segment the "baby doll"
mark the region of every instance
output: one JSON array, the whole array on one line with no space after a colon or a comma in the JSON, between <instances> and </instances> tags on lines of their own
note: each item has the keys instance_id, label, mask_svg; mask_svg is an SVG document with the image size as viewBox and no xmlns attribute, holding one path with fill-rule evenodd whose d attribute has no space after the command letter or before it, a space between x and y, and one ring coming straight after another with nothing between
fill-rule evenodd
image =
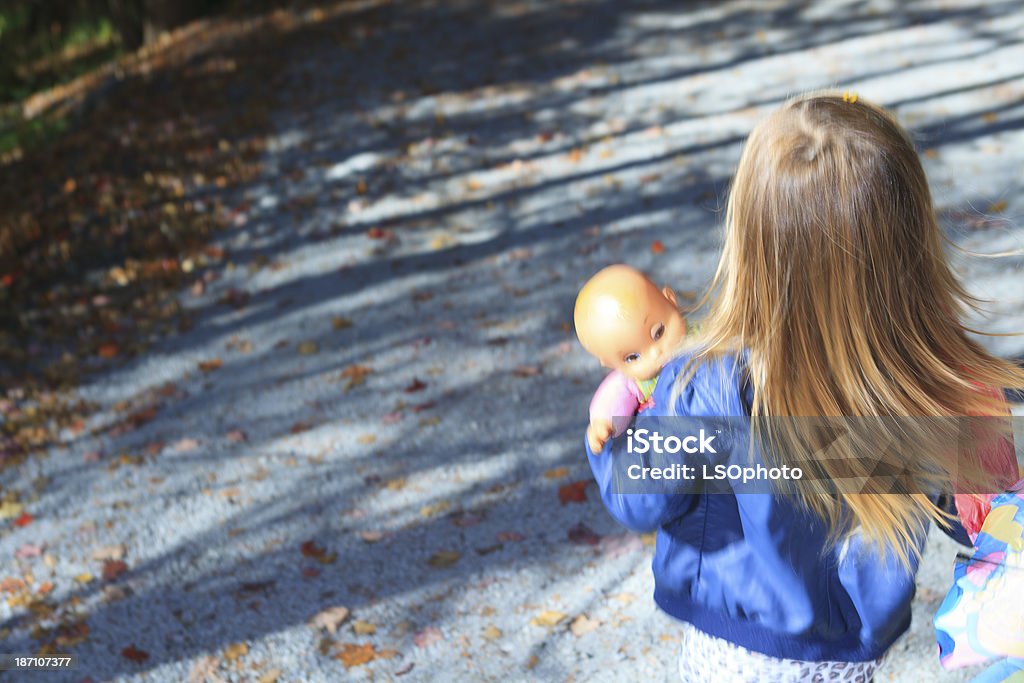
<instances>
[{"instance_id":1,"label":"baby doll","mask_svg":"<svg viewBox=\"0 0 1024 683\"><path fill-rule=\"evenodd\" d=\"M599 453L608 439L622 433L639 410L647 407L663 365L672 358L687 332L687 324L679 310L674 292L668 287L659 290L645 275L629 266L618 264L605 268L592 277L581 289L575 303L574 318L577 335L582 346L604 366L612 370L596 391L590 406L590 421L586 438L593 453Z\"/></svg>"}]
</instances>

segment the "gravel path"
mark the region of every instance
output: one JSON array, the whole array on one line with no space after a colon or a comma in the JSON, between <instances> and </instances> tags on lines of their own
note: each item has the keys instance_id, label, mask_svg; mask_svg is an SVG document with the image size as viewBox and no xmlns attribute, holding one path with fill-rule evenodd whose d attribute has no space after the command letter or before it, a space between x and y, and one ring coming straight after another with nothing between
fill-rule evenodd
<instances>
[{"instance_id":1,"label":"gravel path","mask_svg":"<svg viewBox=\"0 0 1024 683\"><path fill-rule=\"evenodd\" d=\"M218 239L230 261L200 294L181 293L196 323L143 358L90 382L82 396L104 406L83 434L19 470L0 472L4 489L20 491L35 521L0 531L0 574L53 585L43 623L81 662L75 672L3 680L91 681L582 680L664 680L672 676L678 628L652 606L648 539L625 533L604 512L593 488L581 445L587 402L602 373L576 346L570 330L572 300L583 279L608 262L629 261L690 297L705 285L714 266L726 184L748 130L788 94L834 86L892 107L919 139L938 208L954 242L989 253L1024 247L1020 170L1024 164L1024 10L1018 2L737 3L579 2L352 3L339 16L311 27L302 48L283 54L290 71L261 181L224 200L234 211L234 227ZM921 575L913 630L899 645L882 681L968 680L938 668L930 619L948 584L954 545L933 537ZM1022 259L959 260L971 291L998 301L982 325L992 331L1024 330ZM24 604L0 603L5 652L29 653L39 649ZM350 610L335 634L308 621L333 606ZM1024 340L1008 337L985 340L1001 354L1021 355Z\"/></svg>"}]
</instances>

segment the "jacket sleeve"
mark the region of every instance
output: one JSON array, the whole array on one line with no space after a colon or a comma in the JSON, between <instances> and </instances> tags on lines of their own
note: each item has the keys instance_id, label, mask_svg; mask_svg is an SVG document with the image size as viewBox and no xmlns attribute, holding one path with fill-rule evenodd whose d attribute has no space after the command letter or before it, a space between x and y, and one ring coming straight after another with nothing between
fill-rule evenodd
<instances>
[{"instance_id":1,"label":"jacket sleeve","mask_svg":"<svg viewBox=\"0 0 1024 683\"><path fill-rule=\"evenodd\" d=\"M614 493L615 470L614 459L618 458L635 457L625 453L625 439L608 440L602 453L594 454L584 438L584 444L592 471L599 489L603 503L611 515L621 524L633 531L640 532L652 531L685 513L693 502L694 495L652 493Z\"/></svg>"},{"instance_id":2,"label":"jacket sleeve","mask_svg":"<svg viewBox=\"0 0 1024 683\"><path fill-rule=\"evenodd\" d=\"M627 453L627 438L616 438L608 441L600 454L593 453L584 438L586 453L604 504L612 516L620 523L633 531L642 532L652 531L686 513L695 505L697 496L690 494L650 493L617 493L616 478L625 470L622 466L625 459L639 462L638 455ZM642 413L651 416L688 415L688 407L687 392L673 400L673 386L680 363L678 359L663 369L652 397L653 406Z\"/></svg>"}]
</instances>

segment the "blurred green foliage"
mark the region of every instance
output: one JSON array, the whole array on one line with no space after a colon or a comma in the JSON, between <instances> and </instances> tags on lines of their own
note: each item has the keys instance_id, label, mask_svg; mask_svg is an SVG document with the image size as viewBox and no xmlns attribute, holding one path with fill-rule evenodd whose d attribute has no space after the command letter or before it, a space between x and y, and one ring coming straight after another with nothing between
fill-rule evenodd
<instances>
[{"instance_id":1,"label":"blurred green foliage","mask_svg":"<svg viewBox=\"0 0 1024 683\"><path fill-rule=\"evenodd\" d=\"M23 120L20 103L33 94L66 83L157 37L163 31L171 29L192 19L246 4L227 0L0 0L0 154L35 145L64 130L67 122L56 116L41 116L31 120Z\"/></svg>"}]
</instances>

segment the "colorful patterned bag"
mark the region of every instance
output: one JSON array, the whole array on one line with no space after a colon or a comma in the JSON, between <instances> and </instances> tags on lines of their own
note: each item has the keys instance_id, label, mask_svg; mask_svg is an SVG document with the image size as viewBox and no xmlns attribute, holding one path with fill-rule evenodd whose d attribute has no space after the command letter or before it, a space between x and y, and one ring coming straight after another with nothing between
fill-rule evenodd
<instances>
[{"instance_id":1,"label":"colorful patterned bag","mask_svg":"<svg viewBox=\"0 0 1024 683\"><path fill-rule=\"evenodd\" d=\"M973 683L990 683L1003 682L1024 683L1024 493L1023 480L1014 487L1015 493L1006 493L995 497L975 542L974 552L970 555L958 555L952 585L934 618L941 666L948 670L990 662L994 663L975 679Z\"/></svg>"}]
</instances>

